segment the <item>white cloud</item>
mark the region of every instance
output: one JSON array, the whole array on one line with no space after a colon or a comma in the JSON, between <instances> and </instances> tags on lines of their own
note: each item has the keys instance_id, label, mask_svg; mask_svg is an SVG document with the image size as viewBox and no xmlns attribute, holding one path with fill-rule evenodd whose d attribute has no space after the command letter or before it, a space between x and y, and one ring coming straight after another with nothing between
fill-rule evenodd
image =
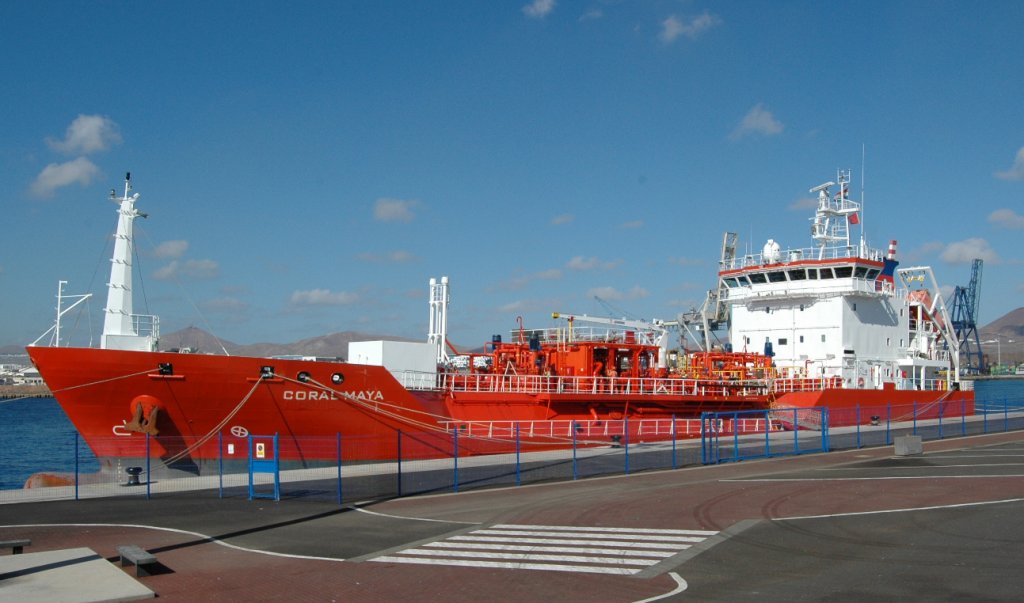
<instances>
[{"instance_id":1,"label":"white cloud","mask_svg":"<svg viewBox=\"0 0 1024 603\"><path fill-rule=\"evenodd\" d=\"M789 204L788 209L796 211L801 210L816 209L819 201L815 198L809 197L805 197L796 200Z\"/></svg>"},{"instance_id":2,"label":"white cloud","mask_svg":"<svg viewBox=\"0 0 1024 603\"><path fill-rule=\"evenodd\" d=\"M676 40L679 36L684 36L692 40L697 38L700 34L721 22L719 18L706 12L682 21L677 15L671 15L661 23L661 31L658 38L665 44L670 44Z\"/></svg>"},{"instance_id":3,"label":"white cloud","mask_svg":"<svg viewBox=\"0 0 1024 603\"><path fill-rule=\"evenodd\" d=\"M365 262L380 263L404 263L416 260L416 256L404 250L395 250L389 252L383 253L365 252L357 254L357 258Z\"/></svg>"},{"instance_id":4,"label":"white cloud","mask_svg":"<svg viewBox=\"0 0 1024 603\"><path fill-rule=\"evenodd\" d=\"M207 259L195 260L189 260L181 262L175 259L165 266L155 271L153 277L159 280L167 280L179 278L188 278L205 280L215 278L219 273L219 264L212 260Z\"/></svg>"},{"instance_id":5,"label":"white cloud","mask_svg":"<svg viewBox=\"0 0 1024 603\"><path fill-rule=\"evenodd\" d=\"M380 198L375 201L374 208L374 218L379 221L386 222L411 222L415 217L412 209L420 203L415 200L404 200L388 198Z\"/></svg>"},{"instance_id":6,"label":"white cloud","mask_svg":"<svg viewBox=\"0 0 1024 603\"><path fill-rule=\"evenodd\" d=\"M176 259L181 258L188 249L189 243L184 240L171 240L160 243L154 250L155 257L165 259Z\"/></svg>"},{"instance_id":7,"label":"white cloud","mask_svg":"<svg viewBox=\"0 0 1024 603\"><path fill-rule=\"evenodd\" d=\"M987 262L993 262L998 261L998 256L986 240L979 238L972 238L961 241L952 243L946 246L940 256L943 261L953 264L966 264L970 263L975 259L981 259Z\"/></svg>"},{"instance_id":8,"label":"white cloud","mask_svg":"<svg viewBox=\"0 0 1024 603\"><path fill-rule=\"evenodd\" d=\"M528 17L538 19L542 19L545 17L554 9L556 2L555 0L532 0L534 1L522 7L522 12Z\"/></svg>"},{"instance_id":9,"label":"white cloud","mask_svg":"<svg viewBox=\"0 0 1024 603\"><path fill-rule=\"evenodd\" d=\"M99 172L98 167L85 157L81 157L61 164L53 163L46 166L31 185L30 189L33 194L40 197L51 197L56 189L76 183L83 186L88 185Z\"/></svg>"},{"instance_id":10,"label":"white cloud","mask_svg":"<svg viewBox=\"0 0 1024 603\"><path fill-rule=\"evenodd\" d=\"M525 307L524 302L518 300L498 307L499 313L503 314L507 314L514 313L522 311Z\"/></svg>"},{"instance_id":11,"label":"white cloud","mask_svg":"<svg viewBox=\"0 0 1024 603\"><path fill-rule=\"evenodd\" d=\"M495 289L502 290L519 290L524 288L531 282L537 280L556 280L561 279L563 275L561 270L556 268L542 271L533 274L513 276L502 282L497 285Z\"/></svg>"},{"instance_id":12,"label":"white cloud","mask_svg":"<svg viewBox=\"0 0 1024 603\"><path fill-rule=\"evenodd\" d=\"M629 221L620 224L620 228L627 229L638 229L644 226L644 220L633 220Z\"/></svg>"},{"instance_id":13,"label":"white cloud","mask_svg":"<svg viewBox=\"0 0 1024 603\"><path fill-rule=\"evenodd\" d=\"M106 116L96 115L80 115L68 126L64 140L46 139L46 143L53 149L63 153L70 154L78 153L87 154L108 149L112 144L119 144L122 140L118 126L113 120Z\"/></svg>"},{"instance_id":14,"label":"white cloud","mask_svg":"<svg viewBox=\"0 0 1024 603\"><path fill-rule=\"evenodd\" d=\"M564 214L553 217L551 220L551 225L560 225L570 223L574 220L574 215L570 214Z\"/></svg>"},{"instance_id":15,"label":"white cloud","mask_svg":"<svg viewBox=\"0 0 1024 603\"><path fill-rule=\"evenodd\" d=\"M988 221L998 227L1009 229L1024 229L1024 217L1010 209L1004 208L992 212L988 217Z\"/></svg>"},{"instance_id":16,"label":"white cloud","mask_svg":"<svg viewBox=\"0 0 1024 603\"><path fill-rule=\"evenodd\" d=\"M604 17L603 9L598 8L592 8L587 10L584 14L580 16L579 21L581 22L600 19Z\"/></svg>"},{"instance_id":17,"label":"white cloud","mask_svg":"<svg viewBox=\"0 0 1024 603\"><path fill-rule=\"evenodd\" d=\"M704 260L700 259L695 259L683 257L670 257L668 261L672 264L675 264L681 266L700 266L704 264Z\"/></svg>"},{"instance_id":18,"label":"white cloud","mask_svg":"<svg viewBox=\"0 0 1024 603\"><path fill-rule=\"evenodd\" d=\"M639 299L647 297L649 293L647 290L639 286L634 287L628 291L620 291L614 287L606 286L590 289L587 293L587 297L597 297L609 301L615 301Z\"/></svg>"},{"instance_id":19,"label":"white cloud","mask_svg":"<svg viewBox=\"0 0 1024 603\"><path fill-rule=\"evenodd\" d=\"M334 292L324 289L313 289L304 291L296 291L291 295L290 302L292 306L337 306L351 304L358 300L358 295L346 292Z\"/></svg>"},{"instance_id":20,"label":"white cloud","mask_svg":"<svg viewBox=\"0 0 1024 603\"><path fill-rule=\"evenodd\" d=\"M568 269L580 271L592 270L596 269L609 270L618 266L622 262L618 261L602 261L595 257L591 257L575 256L568 261L566 265Z\"/></svg>"},{"instance_id":21,"label":"white cloud","mask_svg":"<svg viewBox=\"0 0 1024 603\"><path fill-rule=\"evenodd\" d=\"M1000 172L996 172L995 177L1006 180L1024 180L1024 146L1018 150L1012 166L1008 170Z\"/></svg>"},{"instance_id":22,"label":"white cloud","mask_svg":"<svg viewBox=\"0 0 1024 603\"><path fill-rule=\"evenodd\" d=\"M246 302L234 297L221 297L203 301L200 305L203 309L208 311L229 313L240 312L248 310L250 305Z\"/></svg>"},{"instance_id":23,"label":"white cloud","mask_svg":"<svg viewBox=\"0 0 1024 603\"><path fill-rule=\"evenodd\" d=\"M729 136L730 139L736 140L748 135L755 134L759 134L767 136L781 133L783 129L783 124L777 120L771 112L764 107L762 103L757 103L744 117Z\"/></svg>"}]
</instances>

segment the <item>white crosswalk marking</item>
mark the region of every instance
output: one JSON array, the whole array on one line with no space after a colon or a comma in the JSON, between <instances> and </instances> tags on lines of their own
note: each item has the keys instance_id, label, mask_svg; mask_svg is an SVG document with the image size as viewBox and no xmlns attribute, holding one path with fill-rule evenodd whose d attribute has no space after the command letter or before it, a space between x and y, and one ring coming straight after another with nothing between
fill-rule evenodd
<instances>
[{"instance_id":1,"label":"white crosswalk marking","mask_svg":"<svg viewBox=\"0 0 1024 603\"><path fill-rule=\"evenodd\" d=\"M474 567L522 569L627 575L638 573L718 533L713 531L668 529L522 525L500 524L374 558L369 561Z\"/></svg>"}]
</instances>

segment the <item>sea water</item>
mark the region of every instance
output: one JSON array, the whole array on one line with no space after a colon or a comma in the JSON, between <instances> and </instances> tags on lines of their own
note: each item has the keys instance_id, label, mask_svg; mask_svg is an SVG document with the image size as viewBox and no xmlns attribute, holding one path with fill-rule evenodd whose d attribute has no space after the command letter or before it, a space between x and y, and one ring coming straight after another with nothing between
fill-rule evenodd
<instances>
[{"instance_id":1,"label":"sea water","mask_svg":"<svg viewBox=\"0 0 1024 603\"><path fill-rule=\"evenodd\" d=\"M64 473L74 472L76 464L76 444L78 452L78 470L82 473L92 473L99 469L98 461L81 438L54 398L28 398L24 399L0 400L0 489L21 488L31 475L42 471ZM1024 407L1024 379L974 381L977 411L1001 412L1006 404L1012 409Z\"/></svg>"},{"instance_id":2,"label":"sea water","mask_svg":"<svg viewBox=\"0 0 1024 603\"><path fill-rule=\"evenodd\" d=\"M79 472L86 473L98 471L99 465L95 457L78 435L74 427L53 397L0 400L0 489L21 488L31 475L42 471L63 473L75 471L75 457L77 443Z\"/></svg>"}]
</instances>

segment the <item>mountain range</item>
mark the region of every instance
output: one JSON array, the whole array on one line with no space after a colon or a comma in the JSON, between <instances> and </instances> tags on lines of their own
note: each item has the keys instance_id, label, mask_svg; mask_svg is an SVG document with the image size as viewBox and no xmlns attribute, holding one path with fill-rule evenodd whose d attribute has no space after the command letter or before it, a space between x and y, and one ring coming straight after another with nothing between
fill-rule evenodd
<instances>
[{"instance_id":1,"label":"mountain range","mask_svg":"<svg viewBox=\"0 0 1024 603\"><path fill-rule=\"evenodd\" d=\"M163 335L160 342L160 350L178 350L186 348L198 353L211 353L262 357L267 356L296 355L335 358L347 357L349 342L377 340L407 341L413 340L385 335L346 331L304 339L291 343L263 343L241 344L219 339L207 332L194 326L190 326L181 330ZM984 350L993 362L998 354L1006 364L1024 361L1024 307L1021 307L980 328L979 337L985 344ZM0 355L24 355L24 347L20 345L0 346ZM995 343L997 339L1001 342L997 347Z\"/></svg>"}]
</instances>

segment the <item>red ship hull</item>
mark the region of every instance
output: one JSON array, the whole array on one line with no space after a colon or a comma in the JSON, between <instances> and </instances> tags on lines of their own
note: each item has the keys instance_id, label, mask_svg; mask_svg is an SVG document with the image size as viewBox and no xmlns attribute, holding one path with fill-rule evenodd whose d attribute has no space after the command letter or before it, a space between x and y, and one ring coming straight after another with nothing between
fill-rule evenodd
<instances>
[{"instance_id":1,"label":"red ship hull","mask_svg":"<svg viewBox=\"0 0 1024 603\"><path fill-rule=\"evenodd\" d=\"M436 390L408 391L384 367L349 363L112 350L30 347L28 353L63 409L107 471L139 462L141 458L160 459L167 470L203 474L224 463L240 465L247 461L247 436L279 434L281 458L286 467L306 467L337 460L340 445L345 446L344 462L451 456L453 431L466 435L459 443L459 454L507 453L524 443L536 447L565 447L579 435L578 445L596 445L624 435L632 442L698 436L701 412L824 406L832 409L833 424L867 423L872 415L895 419L912 413L920 418L973 412L973 392L826 389L785 393L773 402L765 393L724 384L673 379L570 380L535 376L476 385L441 373ZM151 438L129 428L137 416L154 417L150 428L160 436Z\"/></svg>"}]
</instances>

